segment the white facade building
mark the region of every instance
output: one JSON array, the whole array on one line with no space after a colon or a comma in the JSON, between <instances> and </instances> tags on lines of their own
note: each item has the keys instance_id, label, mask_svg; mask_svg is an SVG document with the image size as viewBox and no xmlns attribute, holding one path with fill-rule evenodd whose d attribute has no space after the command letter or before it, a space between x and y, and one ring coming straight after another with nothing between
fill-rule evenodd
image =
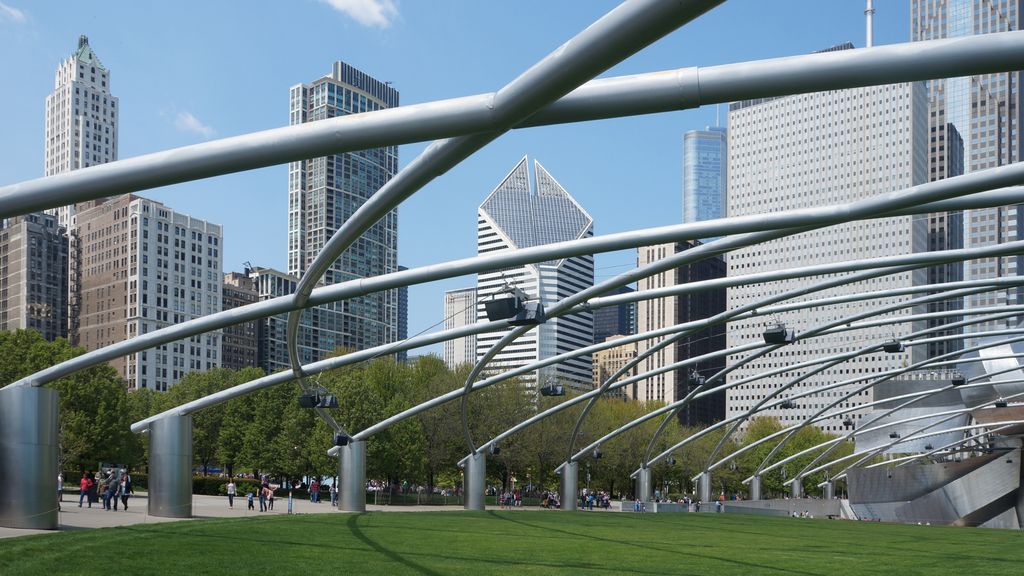
<instances>
[{"instance_id":1,"label":"white facade building","mask_svg":"<svg viewBox=\"0 0 1024 576\"><path fill-rule=\"evenodd\" d=\"M924 85L918 82L733 103L729 115L729 177L728 212L731 217L842 203L862 199L928 182L928 104ZM800 234L732 252L727 259L729 277L817 264L914 253L927 250L927 218L905 216L843 224ZM798 341L732 372L728 377L730 384L771 370L880 343L922 326L899 325L894 328L872 328ZM839 365L808 378L778 398L863 376L901 367L925 357L926 349L908 347L906 353L888 354L879 351ZM911 297L899 297L852 303L786 314L779 319L800 333L826 322L858 314ZM727 392L727 418L745 412L787 382L807 372L803 369L740 385ZM728 289L727 309L734 309L786 291L818 284L823 278L807 278ZM882 277L809 295L805 299L910 286L926 282L924 269ZM787 426L805 418L853 387L794 400L795 408L766 411ZM762 340L765 319L754 319L729 324L726 341L729 348ZM842 417L818 423L827 432L843 429ZM843 407L871 402L871 390L860 393ZM909 316L914 310L904 309L885 316ZM730 367L743 359L746 354L729 356ZM867 412L862 411L853 415L854 420Z\"/></svg>"},{"instance_id":2,"label":"white facade building","mask_svg":"<svg viewBox=\"0 0 1024 576\"><path fill-rule=\"evenodd\" d=\"M77 169L117 160L118 99L110 94L110 73L92 50L86 36L80 36L77 50L57 68L55 77L54 90L45 100L45 175L49 176ZM48 210L47 213L57 215L59 226L68 227L76 207L72 205Z\"/></svg>"},{"instance_id":3,"label":"white facade building","mask_svg":"<svg viewBox=\"0 0 1024 576\"><path fill-rule=\"evenodd\" d=\"M528 161L525 156L480 206L478 213L478 255L593 236L593 219L539 163L535 162L535 187L531 186ZM593 256L581 256L506 269L478 275L477 292L480 300L509 286L523 290L534 300L539 298L546 309L561 300L594 285ZM488 365L489 371L505 370L590 345L593 340L593 314L586 312L549 320L522 336L496 356ZM588 390L592 384L591 355L583 355L543 369L535 376L542 384L553 378L563 380L566 385ZM481 357L508 332L496 332L477 335L477 358ZM478 307L477 321L487 321L482 302Z\"/></svg>"},{"instance_id":4,"label":"white facade building","mask_svg":"<svg viewBox=\"0 0 1024 576\"><path fill-rule=\"evenodd\" d=\"M445 292L444 313L444 329L449 330L466 326L476 323L477 319L477 291L474 287L447 291ZM476 334L456 339L444 341L444 362L451 369L463 364L472 364L476 362L476 351L477 341Z\"/></svg>"}]
</instances>

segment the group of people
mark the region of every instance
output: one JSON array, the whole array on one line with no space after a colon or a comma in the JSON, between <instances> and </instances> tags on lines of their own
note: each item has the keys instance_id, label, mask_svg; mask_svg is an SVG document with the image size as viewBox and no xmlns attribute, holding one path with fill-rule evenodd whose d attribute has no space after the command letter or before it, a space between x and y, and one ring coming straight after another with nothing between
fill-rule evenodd
<instances>
[{"instance_id":1,"label":"group of people","mask_svg":"<svg viewBox=\"0 0 1024 576\"><path fill-rule=\"evenodd\" d=\"M557 492L552 491L550 492L546 491L542 493L541 507L551 509L556 509L560 508L560 501Z\"/></svg>"},{"instance_id":2,"label":"group of people","mask_svg":"<svg viewBox=\"0 0 1024 576\"><path fill-rule=\"evenodd\" d=\"M274 509L274 489L271 487L267 478L263 478L261 484L257 489L255 494L250 490L247 495L247 502L248 510L254 510L254 500L258 500L261 512L269 511ZM233 498L230 494L233 490L229 489L229 501L229 507L233 507ZM229 482L229 486L233 486L233 482Z\"/></svg>"},{"instance_id":3,"label":"group of people","mask_svg":"<svg viewBox=\"0 0 1024 576\"><path fill-rule=\"evenodd\" d=\"M110 469L103 473L95 474L91 471L84 472L80 480L80 490L79 507L86 503L90 509L93 503L102 500L103 509L118 511L118 500L123 510L127 511L129 498L133 491L131 477L125 469L118 470Z\"/></svg>"},{"instance_id":4,"label":"group of people","mask_svg":"<svg viewBox=\"0 0 1024 576\"><path fill-rule=\"evenodd\" d=\"M605 492L595 492L585 488L580 495L580 508L584 510L593 510L595 506L606 509L610 508L610 495Z\"/></svg>"},{"instance_id":5,"label":"group of people","mask_svg":"<svg viewBox=\"0 0 1024 576\"><path fill-rule=\"evenodd\" d=\"M498 497L499 505L500 509L510 509L522 506L522 492L518 489L514 491L508 491L501 493Z\"/></svg>"}]
</instances>

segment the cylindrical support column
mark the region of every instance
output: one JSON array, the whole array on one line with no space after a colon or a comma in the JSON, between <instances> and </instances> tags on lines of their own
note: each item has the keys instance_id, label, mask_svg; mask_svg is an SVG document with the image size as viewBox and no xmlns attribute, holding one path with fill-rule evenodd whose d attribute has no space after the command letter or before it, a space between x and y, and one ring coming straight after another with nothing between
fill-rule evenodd
<instances>
[{"instance_id":1,"label":"cylindrical support column","mask_svg":"<svg viewBox=\"0 0 1024 576\"><path fill-rule=\"evenodd\" d=\"M192 415L166 417L152 422L149 428L150 442L148 488L148 514L155 516L177 518L190 518L192 514Z\"/></svg>"},{"instance_id":2,"label":"cylindrical support column","mask_svg":"<svg viewBox=\"0 0 1024 576\"><path fill-rule=\"evenodd\" d=\"M754 475L751 480L749 491L749 498L752 500L762 500L762 491L761 477L758 475Z\"/></svg>"},{"instance_id":3,"label":"cylindrical support column","mask_svg":"<svg viewBox=\"0 0 1024 576\"><path fill-rule=\"evenodd\" d=\"M712 497L711 493L712 489L712 480L710 471L704 471L698 478L697 486L698 488L698 500L706 505L712 503Z\"/></svg>"},{"instance_id":4,"label":"cylindrical support column","mask_svg":"<svg viewBox=\"0 0 1024 576\"><path fill-rule=\"evenodd\" d=\"M341 447L339 452L340 458L339 470L340 480L340 510L350 512L366 512L366 442L353 440L346 445Z\"/></svg>"},{"instance_id":5,"label":"cylindrical support column","mask_svg":"<svg viewBox=\"0 0 1024 576\"><path fill-rule=\"evenodd\" d=\"M36 529L57 529L59 524L56 485L58 470L58 392L52 388L32 387L17 387L0 390L0 468L4 473L4 485L0 493L0 526L11 528Z\"/></svg>"},{"instance_id":6,"label":"cylindrical support column","mask_svg":"<svg viewBox=\"0 0 1024 576\"><path fill-rule=\"evenodd\" d=\"M835 487L833 482L828 481L823 484L823 499L830 500L834 498L835 494Z\"/></svg>"},{"instance_id":7,"label":"cylindrical support column","mask_svg":"<svg viewBox=\"0 0 1024 576\"><path fill-rule=\"evenodd\" d=\"M791 489L791 498L795 499L804 497L803 490L803 481L801 477L797 477L792 480L790 485Z\"/></svg>"},{"instance_id":8,"label":"cylindrical support column","mask_svg":"<svg viewBox=\"0 0 1024 576\"><path fill-rule=\"evenodd\" d=\"M651 471L650 467L641 467L636 480L636 490L637 498L642 502L647 502L652 500L652 494Z\"/></svg>"},{"instance_id":9,"label":"cylindrical support column","mask_svg":"<svg viewBox=\"0 0 1024 576\"><path fill-rule=\"evenodd\" d=\"M577 510L578 498L578 462L572 461L564 463L561 472L561 510L568 511L572 511Z\"/></svg>"},{"instance_id":10,"label":"cylindrical support column","mask_svg":"<svg viewBox=\"0 0 1024 576\"><path fill-rule=\"evenodd\" d=\"M472 453L466 461L464 472L464 509L469 510L485 510L486 472L486 454L482 453Z\"/></svg>"}]
</instances>

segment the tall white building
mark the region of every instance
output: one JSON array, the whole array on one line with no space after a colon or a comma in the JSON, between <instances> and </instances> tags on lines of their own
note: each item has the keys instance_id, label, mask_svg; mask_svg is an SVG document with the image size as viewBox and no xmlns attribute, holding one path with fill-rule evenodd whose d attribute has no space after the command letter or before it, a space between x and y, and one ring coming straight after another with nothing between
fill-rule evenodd
<instances>
[{"instance_id":1,"label":"tall white building","mask_svg":"<svg viewBox=\"0 0 1024 576\"><path fill-rule=\"evenodd\" d=\"M729 175L728 214L738 216L844 203L928 182L928 104L925 86L917 82L733 103L729 110ZM927 251L928 241L927 218L905 216L836 225L732 252L727 259L729 277L810 265ZM730 373L730 383L780 367L878 344L919 327L902 325L892 328L871 328L796 342ZM901 367L923 358L927 351L915 346L900 354L873 353L834 367L806 379L780 398L857 377ZM828 321L844 318L910 298L900 297L845 304L783 315L780 319L800 333ZM727 418L748 410L763 398L803 372L793 371L730 389L727 394ZM727 309L733 309L782 292L819 283L822 278L807 278L728 289ZM920 270L891 275L810 295L807 299L924 284L927 272ZM793 401L797 408L768 410L785 425L804 418L840 395L840 390ZM763 318L729 324L726 345L733 347L762 340ZM842 430L842 417L818 423L825 430ZM858 394L848 405L854 406L872 401L871 391ZM729 366L739 362L745 355L729 356ZM914 310L905 309L886 316L910 315Z\"/></svg>"},{"instance_id":2,"label":"tall white building","mask_svg":"<svg viewBox=\"0 0 1024 576\"><path fill-rule=\"evenodd\" d=\"M477 292L476 287L468 288L446 291L444 305L444 329L449 330L477 323ZM477 340L476 335L445 341L444 346L444 362L450 369L466 363L472 364L476 362L476 352Z\"/></svg>"},{"instance_id":3,"label":"tall white building","mask_svg":"<svg viewBox=\"0 0 1024 576\"><path fill-rule=\"evenodd\" d=\"M535 186L531 186L528 161L525 156L480 206L478 213L478 255L593 236L593 219L539 163L535 162ZM477 286L478 299L484 298L509 286L523 290L534 300L539 298L546 309L561 300L594 285L593 257L588 255L522 266L479 275ZM496 356L488 366L493 369L509 369L590 345L593 340L593 314L586 312L549 320L522 336ZM552 378L563 380L568 385L589 390L592 380L591 355L585 355L542 369L536 376L542 384ZM482 357L506 332L477 335L477 358ZM482 302L478 307L478 321L487 321Z\"/></svg>"},{"instance_id":4,"label":"tall white building","mask_svg":"<svg viewBox=\"0 0 1024 576\"><path fill-rule=\"evenodd\" d=\"M118 99L110 93L110 74L88 43L88 38L84 35L79 38L77 50L57 68L55 77L54 90L45 100L45 175L49 176L116 160L117 154ZM48 210L48 213L57 215L59 226L69 227L76 207L72 205Z\"/></svg>"},{"instance_id":5,"label":"tall white building","mask_svg":"<svg viewBox=\"0 0 1024 576\"><path fill-rule=\"evenodd\" d=\"M72 342L90 351L175 324L222 311L222 259L223 239L221 226L180 213L158 202L128 194L81 211L75 217L77 224L72 230L77 248L72 253L72 311L78 322L72 335ZM221 367L221 332L212 332L121 357L110 362L131 389L144 388L165 391L188 372Z\"/></svg>"}]
</instances>

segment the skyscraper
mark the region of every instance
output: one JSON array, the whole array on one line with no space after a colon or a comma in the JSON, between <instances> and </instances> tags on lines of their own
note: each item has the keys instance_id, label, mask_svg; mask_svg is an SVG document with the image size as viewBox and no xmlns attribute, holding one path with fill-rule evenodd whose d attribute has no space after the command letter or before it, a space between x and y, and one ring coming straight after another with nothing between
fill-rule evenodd
<instances>
[{"instance_id":1,"label":"skyscraper","mask_svg":"<svg viewBox=\"0 0 1024 576\"><path fill-rule=\"evenodd\" d=\"M449 330L477 323L477 291L475 287L445 291L444 312L444 329ZM473 335L445 341L443 350L445 364L450 368L454 368L462 364L472 364L476 362L477 337Z\"/></svg>"},{"instance_id":2,"label":"skyscraper","mask_svg":"<svg viewBox=\"0 0 1024 576\"><path fill-rule=\"evenodd\" d=\"M90 351L175 324L218 312L222 310L221 226L180 213L158 202L128 194L78 212L72 232L78 238L71 256L74 282L71 289L79 322L71 342ZM110 362L130 388L147 388L163 391L178 382L186 372L221 367L221 333L212 332L129 355Z\"/></svg>"},{"instance_id":3,"label":"skyscraper","mask_svg":"<svg viewBox=\"0 0 1024 576\"><path fill-rule=\"evenodd\" d=\"M45 175L49 176L110 161L117 160L118 99L110 93L110 74L90 46L87 37L83 35L79 39L77 50L57 68L53 92L47 96L45 106ZM66 206L46 211L58 216L58 225L68 228L76 207Z\"/></svg>"},{"instance_id":4,"label":"skyscraper","mask_svg":"<svg viewBox=\"0 0 1024 576\"><path fill-rule=\"evenodd\" d=\"M398 150L396 145L369 150L333 155L290 163L288 181L288 273L299 277L306 271L325 244L346 220L373 194L394 176L398 168ZM290 124L294 125L398 106L400 94L386 82L379 81L343 62L334 63L332 73L308 84L294 85L290 91ZM364 349L395 341L398 331L398 291L391 290L321 306L313 327L312 342L320 358L338 348ZM332 264L322 281L331 284L389 273L397 271L397 210L393 210L369 229Z\"/></svg>"},{"instance_id":5,"label":"skyscraper","mask_svg":"<svg viewBox=\"0 0 1024 576\"><path fill-rule=\"evenodd\" d=\"M706 130L694 130L686 132L683 139L683 223L689 223L726 217L727 161L727 138L726 129L722 127L706 127ZM716 238L704 239L710 241Z\"/></svg>"},{"instance_id":6,"label":"skyscraper","mask_svg":"<svg viewBox=\"0 0 1024 576\"><path fill-rule=\"evenodd\" d=\"M906 83L733 103L729 110L729 216L739 216L849 202L927 182L928 122L927 95L923 83ZM922 252L928 249L927 220L903 216L835 225L735 251L727 255L728 275L732 276L825 263ZM854 351L924 326L906 325L863 329L809 339L781 349L729 373L730 384L775 369L834 354ZM926 352L918 345L898 354L872 352L809 377L781 396L805 392L845 380L901 367L923 358ZM745 412L794 377L794 373L785 373L728 389L727 417ZM728 310L760 301L767 296L820 283L820 278L804 278L728 289ZM815 293L814 298L923 284L927 278L924 270L895 274ZM764 318L729 323L728 347L763 341ZM822 398L813 396L795 403L797 408L766 411L787 425L813 415ZM834 305L829 310L830 317L845 318L909 298L901 297ZM779 319L799 333L815 327L821 317L818 313L792 312ZM834 431L843 429L841 418L819 422L818 427ZM872 401L870 390L853 397L848 404L853 407ZM885 316L906 316L915 312L907 307ZM730 356L729 365L738 363L745 355ZM846 393L848 388L828 394Z\"/></svg>"},{"instance_id":7,"label":"skyscraper","mask_svg":"<svg viewBox=\"0 0 1024 576\"><path fill-rule=\"evenodd\" d=\"M1021 71L928 81L931 146L931 180L1019 162L1020 158ZM911 0L911 40L916 41L1020 30L1024 2L1020 0ZM949 247L955 248L957 241L970 248L1024 239L1024 226L1019 222L1024 216L1016 206L969 210L962 225L958 213L931 215L933 230L941 243L944 230L950 231ZM1021 255L997 258L977 259L965 263L963 277L970 280L1017 275L1022 268ZM978 307L1021 302L1024 297L1019 291L1010 290L1003 292L988 292L968 297L968 307ZM995 329L1010 321L999 321L968 328L975 331ZM951 280L958 279L959 270L945 274Z\"/></svg>"},{"instance_id":8,"label":"skyscraper","mask_svg":"<svg viewBox=\"0 0 1024 576\"><path fill-rule=\"evenodd\" d=\"M531 186L528 161L525 156L485 200L478 209L478 255L593 236L593 219L539 163L535 161L535 186ZM545 308L594 284L594 257L587 255L521 266L478 275L477 291L480 300L509 287L521 288L533 300L539 299ZM489 365L496 369L508 369L587 346L593 343L593 318L590 311L570 316L550 319L521 337L496 356ZM592 381L591 357L585 354L543 369L536 375L539 382L544 383L553 378L575 387L589 389ZM477 358L482 357L506 332L477 335ZM478 308L478 321L486 321L482 302Z\"/></svg>"},{"instance_id":9,"label":"skyscraper","mask_svg":"<svg viewBox=\"0 0 1024 576\"><path fill-rule=\"evenodd\" d=\"M637 302L637 330L641 333L710 317L725 311L726 290L721 288ZM725 357L659 374L639 382L626 393L634 400L674 403L689 393L692 371L707 378L725 367ZM723 350L725 346L725 327L717 325L693 334L654 353L639 363L638 374L688 359ZM726 267L721 257L713 256L638 281L638 290L642 291L679 285L725 277ZM678 414L683 425L710 424L723 419L725 414L725 394L719 393L694 401ZM658 261L698 246L700 242L679 242L638 248L638 267ZM638 342L637 354L642 354L656 344L657 339Z\"/></svg>"}]
</instances>

